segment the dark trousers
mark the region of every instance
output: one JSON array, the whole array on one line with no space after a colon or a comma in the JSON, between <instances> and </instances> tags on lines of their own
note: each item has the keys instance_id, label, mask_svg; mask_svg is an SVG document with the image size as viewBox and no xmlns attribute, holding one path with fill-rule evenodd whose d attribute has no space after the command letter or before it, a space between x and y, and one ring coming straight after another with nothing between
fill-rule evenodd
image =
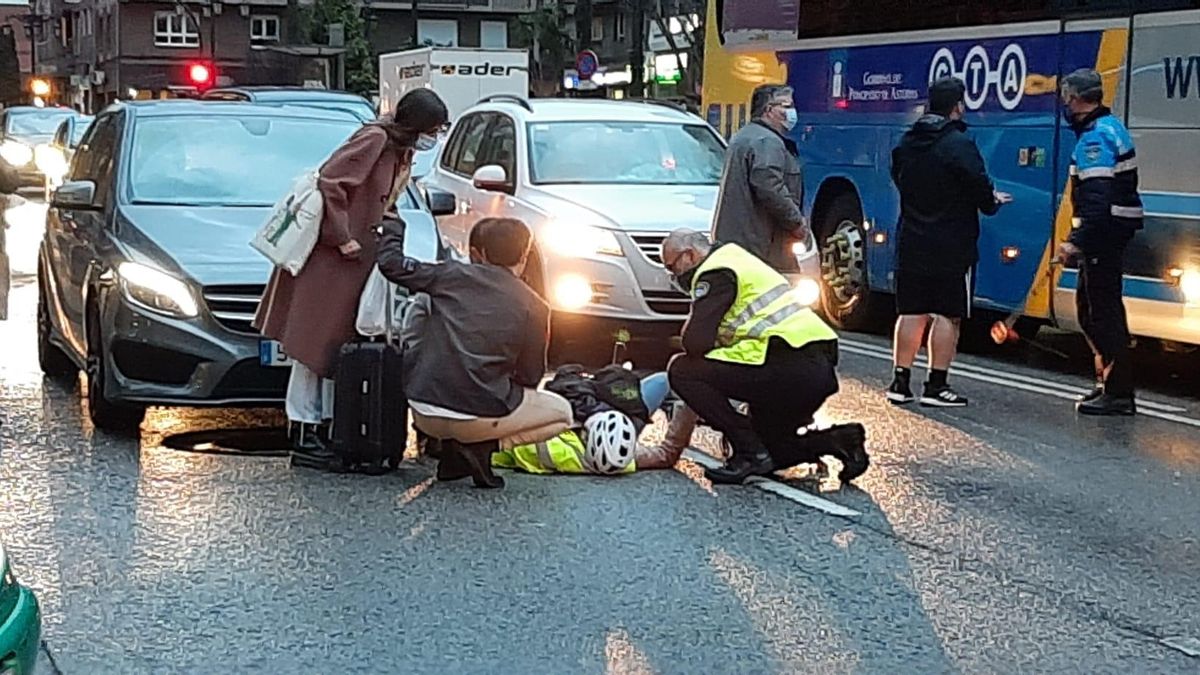
<instances>
[{"instance_id":1,"label":"dark trousers","mask_svg":"<svg viewBox=\"0 0 1200 675\"><path fill-rule=\"evenodd\" d=\"M767 449L780 466L790 466L810 459L793 457L791 452L798 429L813 423L814 415L829 397L838 391L836 341L813 343L797 349L778 339L772 339L766 361L762 366L743 365L708 359L698 355L679 354L668 365L669 381L674 392L710 426L724 434L736 454L754 454ZM749 404L749 416L740 414L730 403L731 399Z\"/></svg>"},{"instance_id":2,"label":"dark trousers","mask_svg":"<svg viewBox=\"0 0 1200 675\"><path fill-rule=\"evenodd\" d=\"M1123 251L1119 249L1109 254L1086 256L1080 266L1076 303L1078 320L1094 354L1100 357L1106 370L1105 389L1107 393L1120 396L1132 395L1134 389L1129 345L1130 339L1122 288Z\"/></svg>"}]
</instances>

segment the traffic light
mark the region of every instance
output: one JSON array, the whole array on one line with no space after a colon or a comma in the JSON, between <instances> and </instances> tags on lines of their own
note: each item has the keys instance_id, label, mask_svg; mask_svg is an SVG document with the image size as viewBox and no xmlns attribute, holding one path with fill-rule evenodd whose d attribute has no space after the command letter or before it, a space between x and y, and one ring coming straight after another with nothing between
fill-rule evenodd
<instances>
[{"instance_id":1,"label":"traffic light","mask_svg":"<svg viewBox=\"0 0 1200 675\"><path fill-rule=\"evenodd\" d=\"M193 62L188 65L187 70L187 76L190 84L198 90L202 91L212 87L215 80L215 75L213 66L206 62Z\"/></svg>"}]
</instances>

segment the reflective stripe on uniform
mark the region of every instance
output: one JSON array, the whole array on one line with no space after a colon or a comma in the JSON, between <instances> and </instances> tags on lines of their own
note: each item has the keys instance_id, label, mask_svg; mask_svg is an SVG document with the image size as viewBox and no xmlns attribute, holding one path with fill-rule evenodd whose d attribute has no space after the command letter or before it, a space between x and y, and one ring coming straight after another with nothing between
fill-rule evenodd
<instances>
[{"instance_id":1,"label":"reflective stripe on uniform","mask_svg":"<svg viewBox=\"0 0 1200 675\"><path fill-rule=\"evenodd\" d=\"M539 442L535 444L539 463L543 469L550 471L555 471L557 467L553 460L549 446L547 442Z\"/></svg>"},{"instance_id":2,"label":"reflective stripe on uniform","mask_svg":"<svg viewBox=\"0 0 1200 675\"><path fill-rule=\"evenodd\" d=\"M759 338L763 336L766 331L779 325L796 313L808 309L797 301L792 301L772 313L760 321L751 328L748 333L748 337L755 338Z\"/></svg>"},{"instance_id":3,"label":"reflective stripe on uniform","mask_svg":"<svg viewBox=\"0 0 1200 675\"><path fill-rule=\"evenodd\" d=\"M1096 178L1111 178L1115 176L1115 172L1113 168L1109 167L1095 167L1078 171L1078 178L1081 180L1086 180Z\"/></svg>"},{"instance_id":4,"label":"reflective stripe on uniform","mask_svg":"<svg viewBox=\"0 0 1200 675\"><path fill-rule=\"evenodd\" d=\"M778 300L784 297L791 289L789 284L784 283L777 286L753 301L735 317L727 323L723 323L722 328L727 328L731 335L739 327L751 320L755 314L759 313Z\"/></svg>"},{"instance_id":5,"label":"reflective stripe on uniform","mask_svg":"<svg viewBox=\"0 0 1200 675\"><path fill-rule=\"evenodd\" d=\"M1111 205L1111 215L1124 218L1142 218L1144 214L1143 208L1139 206L1127 206Z\"/></svg>"},{"instance_id":6,"label":"reflective stripe on uniform","mask_svg":"<svg viewBox=\"0 0 1200 675\"><path fill-rule=\"evenodd\" d=\"M1137 169L1137 162L1136 158L1130 159L1118 162L1114 168L1114 173L1119 173L1126 172Z\"/></svg>"}]
</instances>

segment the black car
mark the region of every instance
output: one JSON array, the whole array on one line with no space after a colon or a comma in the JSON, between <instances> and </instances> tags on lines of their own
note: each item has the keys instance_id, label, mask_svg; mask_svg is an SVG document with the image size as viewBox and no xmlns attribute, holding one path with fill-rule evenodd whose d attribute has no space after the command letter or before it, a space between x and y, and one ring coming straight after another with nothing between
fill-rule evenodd
<instances>
[{"instance_id":1,"label":"black car","mask_svg":"<svg viewBox=\"0 0 1200 675\"><path fill-rule=\"evenodd\" d=\"M299 107L172 101L118 104L99 114L79 145L70 172L51 200L39 262L38 346L41 368L50 376L67 376L85 370L90 414L97 427L118 430L136 429L148 405L218 406L275 404L282 400L289 371L272 342L264 341L250 325L272 267L248 243L275 203L304 171L313 169L361 124L352 117ZM409 225L411 254L430 261L443 252L433 219L422 197L411 186L402 197L401 212Z\"/></svg>"},{"instance_id":2,"label":"black car","mask_svg":"<svg viewBox=\"0 0 1200 675\"><path fill-rule=\"evenodd\" d=\"M19 174L22 187L43 186L44 177L35 160L36 153L39 147L49 144L64 119L78 117L79 113L69 108L47 108L31 106L15 106L0 111L0 159Z\"/></svg>"},{"instance_id":3,"label":"black car","mask_svg":"<svg viewBox=\"0 0 1200 675\"><path fill-rule=\"evenodd\" d=\"M347 92L297 87L253 86L225 87L207 91L203 96L203 100L242 101L268 105L290 105L342 111L351 113L364 123L374 120L377 116L375 108L368 100L359 95Z\"/></svg>"}]
</instances>

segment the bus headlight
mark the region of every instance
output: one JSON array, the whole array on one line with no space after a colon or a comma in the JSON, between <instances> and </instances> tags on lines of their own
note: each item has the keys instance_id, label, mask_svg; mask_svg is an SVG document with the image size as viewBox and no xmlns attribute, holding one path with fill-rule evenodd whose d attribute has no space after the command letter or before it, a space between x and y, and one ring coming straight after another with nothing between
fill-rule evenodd
<instances>
[{"instance_id":1,"label":"bus headlight","mask_svg":"<svg viewBox=\"0 0 1200 675\"><path fill-rule=\"evenodd\" d=\"M804 277L795 282L793 292L798 302L806 306L813 306L820 300L821 292L820 283L816 280L808 277Z\"/></svg>"},{"instance_id":2,"label":"bus headlight","mask_svg":"<svg viewBox=\"0 0 1200 675\"><path fill-rule=\"evenodd\" d=\"M1186 303L1190 305L1200 305L1200 269L1192 268L1183 270L1179 278L1179 286Z\"/></svg>"},{"instance_id":3,"label":"bus headlight","mask_svg":"<svg viewBox=\"0 0 1200 675\"><path fill-rule=\"evenodd\" d=\"M34 155L33 149L21 142L9 139L0 143L0 158L2 158L13 167L21 167L27 164L33 159Z\"/></svg>"}]
</instances>

